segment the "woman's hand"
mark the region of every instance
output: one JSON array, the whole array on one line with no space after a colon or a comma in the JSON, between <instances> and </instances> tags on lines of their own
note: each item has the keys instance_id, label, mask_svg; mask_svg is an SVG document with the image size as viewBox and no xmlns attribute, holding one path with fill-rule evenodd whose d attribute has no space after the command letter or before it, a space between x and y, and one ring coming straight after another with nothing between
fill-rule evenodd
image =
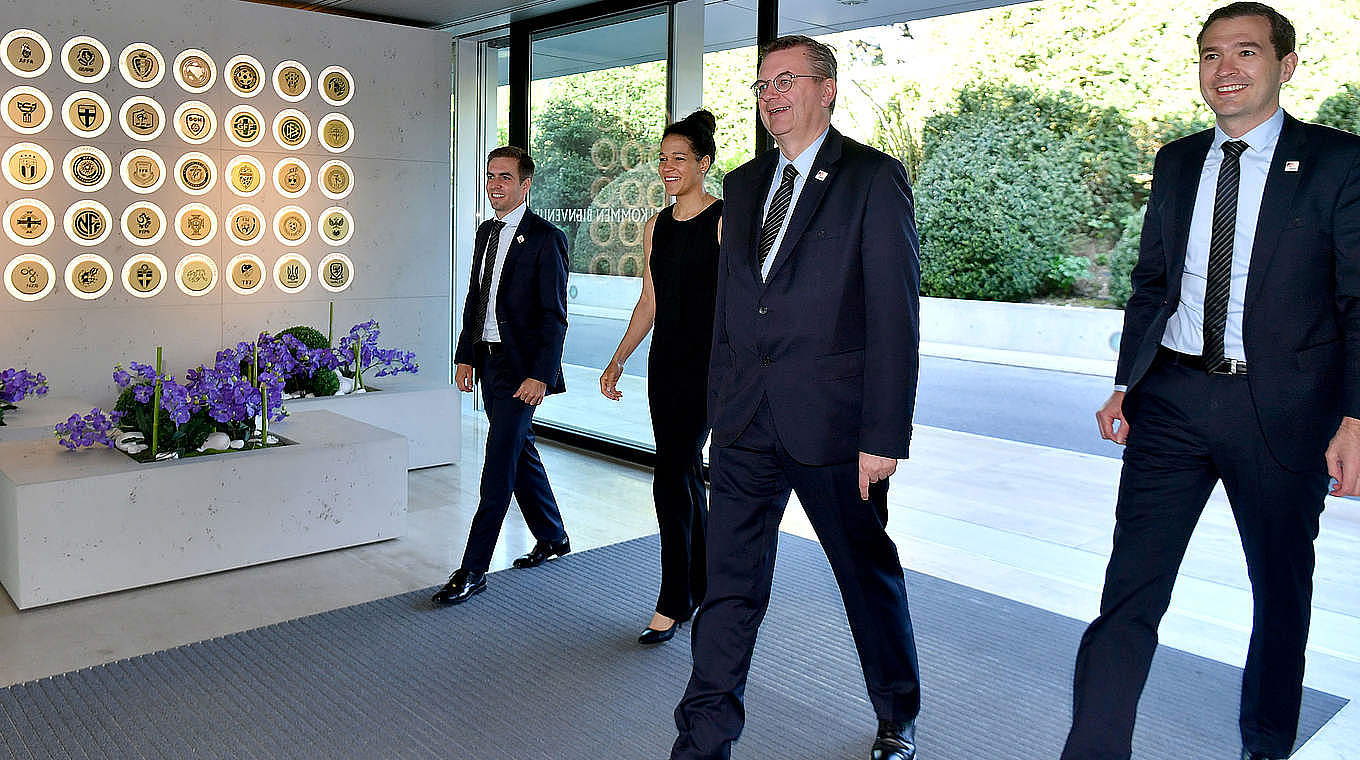
<instances>
[{"instance_id":1,"label":"woman's hand","mask_svg":"<svg viewBox=\"0 0 1360 760\"><path fill-rule=\"evenodd\" d=\"M623 365L616 361L611 360L610 363L600 376L600 389L603 396L615 401L621 400L623 394L616 387L618 380L622 377Z\"/></svg>"}]
</instances>

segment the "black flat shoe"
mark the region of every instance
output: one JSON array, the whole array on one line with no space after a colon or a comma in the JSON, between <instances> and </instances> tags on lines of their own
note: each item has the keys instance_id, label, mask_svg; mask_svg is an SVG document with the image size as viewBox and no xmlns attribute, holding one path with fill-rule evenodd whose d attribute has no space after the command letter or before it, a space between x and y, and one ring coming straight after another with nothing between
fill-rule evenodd
<instances>
[{"instance_id":1,"label":"black flat shoe","mask_svg":"<svg viewBox=\"0 0 1360 760\"><path fill-rule=\"evenodd\" d=\"M916 760L915 732L915 721L900 722L879 720L877 735L871 749L871 760Z\"/></svg>"},{"instance_id":2,"label":"black flat shoe","mask_svg":"<svg viewBox=\"0 0 1360 760\"><path fill-rule=\"evenodd\" d=\"M514 560L513 566L518 569L524 569L536 567L553 558L563 556L571 551L569 538L565 537L559 542L538 541L532 551L524 556Z\"/></svg>"},{"instance_id":3,"label":"black flat shoe","mask_svg":"<svg viewBox=\"0 0 1360 760\"><path fill-rule=\"evenodd\" d=\"M646 628L642 634L637 639L638 643L644 645L652 645L664 643L672 639L675 635L677 630L680 626L682 621L675 621L669 628L662 630L655 629L650 627Z\"/></svg>"},{"instance_id":4,"label":"black flat shoe","mask_svg":"<svg viewBox=\"0 0 1360 760\"><path fill-rule=\"evenodd\" d=\"M454 605L463 603L473 596L484 591L487 585L484 572L459 569L452 573L447 583L433 595L432 600L439 604Z\"/></svg>"},{"instance_id":5,"label":"black flat shoe","mask_svg":"<svg viewBox=\"0 0 1360 760\"><path fill-rule=\"evenodd\" d=\"M1242 760L1274 760L1264 753L1252 752L1244 748L1242 754Z\"/></svg>"}]
</instances>

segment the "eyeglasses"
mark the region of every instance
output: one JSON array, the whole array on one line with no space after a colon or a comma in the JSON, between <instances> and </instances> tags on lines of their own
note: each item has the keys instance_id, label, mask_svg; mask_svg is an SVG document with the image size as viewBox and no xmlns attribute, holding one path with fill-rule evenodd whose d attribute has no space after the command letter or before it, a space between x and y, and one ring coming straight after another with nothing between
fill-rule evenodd
<instances>
[{"instance_id":1,"label":"eyeglasses","mask_svg":"<svg viewBox=\"0 0 1360 760\"><path fill-rule=\"evenodd\" d=\"M749 86L755 98L761 98L766 88L772 84L777 92L782 93L788 92L797 78L808 78L823 79L824 77L813 75L796 74L786 71L777 75L771 80L757 80Z\"/></svg>"}]
</instances>

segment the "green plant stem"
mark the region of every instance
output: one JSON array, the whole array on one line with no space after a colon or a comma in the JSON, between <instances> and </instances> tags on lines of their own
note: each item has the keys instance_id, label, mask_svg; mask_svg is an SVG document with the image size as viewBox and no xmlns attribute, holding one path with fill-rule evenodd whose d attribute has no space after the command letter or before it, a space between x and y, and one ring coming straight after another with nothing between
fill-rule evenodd
<instances>
[{"instance_id":1,"label":"green plant stem","mask_svg":"<svg viewBox=\"0 0 1360 760\"><path fill-rule=\"evenodd\" d=\"M354 391L363 388L361 358L361 346L360 342L356 340L354 344L355 371L354 374Z\"/></svg>"},{"instance_id":2,"label":"green plant stem","mask_svg":"<svg viewBox=\"0 0 1360 760\"><path fill-rule=\"evenodd\" d=\"M329 323L327 337L327 346L331 348L334 344L333 342L334 322L334 301L331 301L329 307L330 316L329 317Z\"/></svg>"},{"instance_id":3,"label":"green plant stem","mask_svg":"<svg viewBox=\"0 0 1360 760\"><path fill-rule=\"evenodd\" d=\"M253 347L253 356L250 382L253 384L258 382L258 338Z\"/></svg>"},{"instance_id":4,"label":"green plant stem","mask_svg":"<svg viewBox=\"0 0 1360 760\"><path fill-rule=\"evenodd\" d=\"M158 454L158 442L160 407L162 388L161 378L162 372L162 347L158 346L156 350L156 377L154 386L152 418L151 457L154 462Z\"/></svg>"}]
</instances>

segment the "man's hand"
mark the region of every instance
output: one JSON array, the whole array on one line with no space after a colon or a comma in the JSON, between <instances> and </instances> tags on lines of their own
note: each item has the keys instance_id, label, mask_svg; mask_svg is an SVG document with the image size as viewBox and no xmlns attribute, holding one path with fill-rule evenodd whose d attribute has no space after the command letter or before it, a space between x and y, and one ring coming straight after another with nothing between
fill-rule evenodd
<instances>
[{"instance_id":1,"label":"man's hand","mask_svg":"<svg viewBox=\"0 0 1360 760\"><path fill-rule=\"evenodd\" d=\"M1129 426L1123 414L1122 405L1125 395L1125 391L1114 391L1110 397L1096 413L1096 417L1102 438L1123 446L1128 438Z\"/></svg>"},{"instance_id":2,"label":"man's hand","mask_svg":"<svg viewBox=\"0 0 1360 760\"><path fill-rule=\"evenodd\" d=\"M513 396L528 405L535 406L539 405L543 401L547 388L546 384L538 380L531 378L526 378L521 384Z\"/></svg>"},{"instance_id":3,"label":"man's hand","mask_svg":"<svg viewBox=\"0 0 1360 760\"><path fill-rule=\"evenodd\" d=\"M474 390L473 379L473 369L471 365L459 363L456 364L455 383L459 390L465 392L471 392Z\"/></svg>"},{"instance_id":4,"label":"man's hand","mask_svg":"<svg viewBox=\"0 0 1360 760\"><path fill-rule=\"evenodd\" d=\"M869 500L869 484L886 479L895 472L898 460L861 452L858 456L858 469L859 491L862 500Z\"/></svg>"},{"instance_id":5,"label":"man's hand","mask_svg":"<svg viewBox=\"0 0 1360 760\"><path fill-rule=\"evenodd\" d=\"M1329 493L1334 496L1360 496L1360 420L1352 417L1344 417L1325 454L1328 474L1337 481L1330 489Z\"/></svg>"}]
</instances>

